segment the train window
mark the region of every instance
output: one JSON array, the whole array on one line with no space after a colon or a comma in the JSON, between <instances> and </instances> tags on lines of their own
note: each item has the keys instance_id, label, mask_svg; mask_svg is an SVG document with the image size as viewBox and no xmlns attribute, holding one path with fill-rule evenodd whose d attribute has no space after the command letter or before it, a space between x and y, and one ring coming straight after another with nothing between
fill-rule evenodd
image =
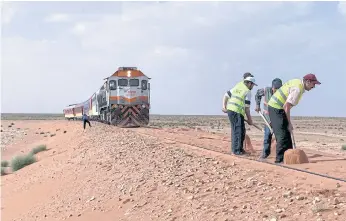
<instances>
[{"instance_id":1,"label":"train window","mask_svg":"<svg viewBox=\"0 0 346 221\"><path fill-rule=\"evenodd\" d=\"M121 86L128 86L128 80L126 79L119 79L118 81L118 85Z\"/></svg>"},{"instance_id":2,"label":"train window","mask_svg":"<svg viewBox=\"0 0 346 221\"><path fill-rule=\"evenodd\" d=\"M110 90L116 90L116 81L115 80L111 80L109 83L109 86Z\"/></svg>"},{"instance_id":3,"label":"train window","mask_svg":"<svg viewBox=\"0 0 346 221\"><path fill-rule=\"evenodd\" d=\"M142 90L147 90L147 80L142 80L141 82L141 86Z\"/></svg>"},{"instance_id":4,"label":"train window","mask_svg":"<svg viewBox=\"0 0 346 221\"><path fill-rule=\"evenodd\" d=\"M139 79L130 79L129 84L130 82L130 86L139 86Z\"/></svg>"}]
</instances>

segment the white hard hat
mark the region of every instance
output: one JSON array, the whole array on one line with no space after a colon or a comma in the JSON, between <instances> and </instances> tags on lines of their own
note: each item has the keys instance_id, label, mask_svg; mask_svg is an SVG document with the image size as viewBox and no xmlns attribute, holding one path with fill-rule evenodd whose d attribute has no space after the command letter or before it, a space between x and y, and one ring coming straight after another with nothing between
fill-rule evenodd
<instances>
[{"instance_id":1,"label":"white hard hat","mask_svg":"<svg viewBox=\"0 0 346 221\"><path fill-rule=\"evenodd\" d=\"M250 76L244 79L244 80L252 82L254 85L259 86L254 82L256 82L255 78Z\"/></svg>"}]
</instances>

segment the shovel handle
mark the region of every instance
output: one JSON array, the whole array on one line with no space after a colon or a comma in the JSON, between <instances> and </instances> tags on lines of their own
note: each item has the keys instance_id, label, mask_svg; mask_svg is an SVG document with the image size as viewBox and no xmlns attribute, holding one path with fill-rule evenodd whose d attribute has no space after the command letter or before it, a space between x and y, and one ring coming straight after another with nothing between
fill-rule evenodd
<instances>
[{"instance_id":1,"label":"shovel handle","mask_svg":"<svg viewBox=\"0 0 346 221\"><path fill-rule=\"evenodd\" d=\"M259 113L262 118L265 122L267 126L270 130L270 131L272 135L273 131L270 125L266 119L261 111L259 111Z\"/></svg>"},{"instance_id":2,"label":"shovel handle","mask_svg":"<svg viewBox=\"0 0 346 221\"><path fill-rule=\"evenodd\" d=\"M256 127L257 129L262 131L263 132L265 131L257 125L253 123L252 126ZM244 121L248 123L248 122L245 118Z\"/></svg>"},{"instance_id":3,"label":"shovel handle","mask_svg":"<svg viewBox=\"0 0 346 221\"><path fill-rule=\"evenodd\" d=\"M291 133L291 136L293 145L293 149L296 149L295 139L294 138L293 131L289 132Z\"/></svg>"}]
</instances>

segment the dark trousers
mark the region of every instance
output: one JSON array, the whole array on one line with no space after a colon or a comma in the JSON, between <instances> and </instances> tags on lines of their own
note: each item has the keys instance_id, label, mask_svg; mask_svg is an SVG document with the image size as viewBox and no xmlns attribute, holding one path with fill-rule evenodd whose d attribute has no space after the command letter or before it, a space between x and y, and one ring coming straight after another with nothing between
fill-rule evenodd
<instances>
[{"instance_id":1,"label":"dark trousers","mask_svg":"<svg viewBox=\"0 0 346 221\"><path fill-rule=\"evenodd\" d=\"M90 128L91 126L90 121L85 119L84 121L83 119L83 126L85 130L86 124L87 123L88 123Z\"/></svg>"},{"instance_id":2,"label":"dark trousers","mask_svg":"<svg viewBox=\"0 0 346 221\"><path fill-rule=\"evenodd\" d=\"M263 146L262 157L266 158L270 155L271 151L271 147L272 135L270 132L270 130L268 126L265 126L264 133L264 139Z\"/></svg>"},{"instance_id":3,"label":"dark trousers","mask_svg":"<svg viewBox=\"0 0 346 221\"><path fill-rule=\"evenodd\" d=\"M231 124L232 132L231 136L232 138L232 153L238 155L242 154L245 152L243 148L243 144L245 139L245 128L244 117L240 114L233 111L229 111L228 109L227 113Z\"/></svg>"},{"instance_id":4,"label":"dark trousers","mask_svg":"<svg viewBox=\"0 0 346 221\"><path fill-rule=\"evenodd\" d=\"M284 154L285 150L292 149L292 142L290 133L288 129L288 120L285 112L282 108L281 110L273 108L269 106L268 105L269 114L272 126L273 132L274 132L277 144L276 145L276 163L283 162Z\"/></svg>"}]
</instances>

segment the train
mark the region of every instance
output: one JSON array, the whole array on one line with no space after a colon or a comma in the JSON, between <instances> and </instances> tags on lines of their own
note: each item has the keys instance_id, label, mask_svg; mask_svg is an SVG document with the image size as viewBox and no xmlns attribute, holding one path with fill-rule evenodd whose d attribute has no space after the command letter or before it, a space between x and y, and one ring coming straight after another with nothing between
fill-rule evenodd
<instances>
[{"instance_id":1,"label":"train","mask_svg":"<svg viewBox=\"0 0 346 221\"><path fill-rule=\"evenodd\" d=\"M85 101L80 103L67 105L63 110L65 119L70 120L81 120L85 113L91 121L97 121L120 127L139 127L149 125L150 103L150 80L152 79L147 76L140 70L136 67L118 67L118 69L110 76L104 79L105 81L101 87L97 91L93 93L91 97Z\"/></svg>"}]
</instances>

